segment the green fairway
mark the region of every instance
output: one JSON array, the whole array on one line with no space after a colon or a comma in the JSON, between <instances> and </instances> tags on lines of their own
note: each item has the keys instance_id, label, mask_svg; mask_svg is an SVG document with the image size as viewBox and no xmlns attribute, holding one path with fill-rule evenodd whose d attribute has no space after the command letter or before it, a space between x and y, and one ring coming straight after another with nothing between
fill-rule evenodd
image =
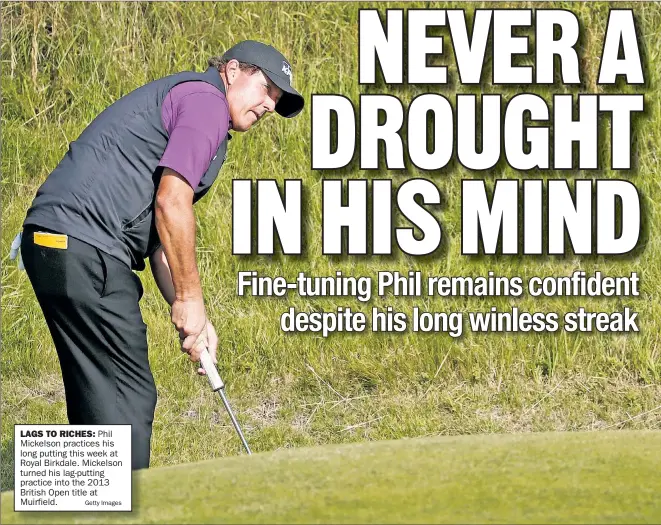
<instances>
[{"instance_id":1,"label":"green fairway","mask_svg":"<svg viewBox=\"0 0 661 525\"><path fill-rule=\"evenodd\" d=\"M13 491L2 494L2 523L93 523L326 523L459 522L576 523L652 523L661 521L661 454L661 433L652 430L438 437L302 448L153 469L135 474L133 513L13 513Z\"/></svg>"},{"instance_id":2,"label":"green fairway","mask_svg":"<svg viewBox=\"0 0 661 525\"><path fill-rule=\"evenodd\" d=\"M145 289L140 305L147 331L150 364L158 393L151 446L152 471L138 475L134 514L96 515L96 521L192 522L523 521L661 521L659 473L661 412L661 2L448 2L437 7L463 9L472 26L476 9L567 9L576 15L581 27L577 48L582 84L493 85L493 49L489 43L481 85L460 83L448 26L432 31L445 37L444 54L433 59L448 66L449 84L372 85L359 83L359 14L361 9L429 9L429 2L4 2L0 8L1 114L0 168L2 201L0 243L1 377L0 490L14 490L14 424L64 424L68 422L61 369L53 341L28 277L9 257L10 246L40 185L89 123L108 106L146 82L184 70L205 71L208 59L244 38L270 42L292 60L295 87L306 97L306 109L296 119L268 118L247 134L234 132L223 169L207 196L196 205L196 247L207 312L219 335L218 365L231 403L255 456L246 459L220 400L184 353L150 268L138 273ZM525 91L542 97L551 107L555 95L644 94L645 110L632 125L633 170L611 170L610 116L599 120L599 170L517 170L502 162L492 170L469 170L455 160L445 169L363 170L357 157L342 170L311 170L312 94L338 94L351 100L358 114L362 95L391 94L406 108L422 93L440 94L455 104L458 94L500 94L504 105ZM496 180L569 180L628 180L637 187L643 212L639 246L628 255L464 256L462 249L462 183L463 179L484 179L490 193ZM431 255L328 256L323 253L322 179L393 181L393 199L403 183L416 177L429 180L440 189L441 205L428 207L443 228L441 248ZM640 296L508 296L375 294L368 303L349 296L238 296L237 273L249 270L294 281L300 273L377 278L380 271L419 272L425 277L521 277L571 276L575 270L612 276L639 275ZM371 316L372 308L411 314L414 308L440 313L513 311L566 314L582 309L607 313L630 309L638 314L640 333L474 331L466 324L461 338L442 332L377 332L320 334L283 332L279 321L292 306L301 312L334 312L340 306ZM303 189L303 255L232 255L233 180L301 180ZM609 9L634 9L646 84L608 86L597 83ZM31 521L35 514L12 514L13 496L3 493L2 522ZM519 27L515 34L530 36L530 53L517 57L521 65L534 63L535 28ZM86 513L51 513L39 518L42 522L88 520ZM392 228L408 228L413 224L395 209Z\"/></svg>"}]
</instances>

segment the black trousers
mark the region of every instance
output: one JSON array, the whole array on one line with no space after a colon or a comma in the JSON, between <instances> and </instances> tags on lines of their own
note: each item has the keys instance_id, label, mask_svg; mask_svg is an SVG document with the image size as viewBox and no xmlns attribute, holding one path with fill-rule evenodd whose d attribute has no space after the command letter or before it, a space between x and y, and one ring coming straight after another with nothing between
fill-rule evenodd
<instances>
[{"instance_id":1,"label":"black trousers","mask_svg":"<svg viewBox=\"0 0 661 525\"><path fill-rule=\"evenodd\" d=\"M67 249L45 247L34 243L34 231L50 231L29 226L24 229L21 252L25 267L54 341L61 368L65 391L69 424L130 424L132 440L132 469L149 467L153 415L156 404L156 390L149 364L146 331L139 306L143 291L139 277L125 264L90 245L69 236Z\"/></svg>"}]
</instances>

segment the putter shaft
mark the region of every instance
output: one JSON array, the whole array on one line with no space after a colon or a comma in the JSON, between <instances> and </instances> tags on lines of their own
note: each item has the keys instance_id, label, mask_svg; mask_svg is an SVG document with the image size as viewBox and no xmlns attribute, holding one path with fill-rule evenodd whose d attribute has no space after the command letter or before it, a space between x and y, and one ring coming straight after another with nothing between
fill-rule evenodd
<instances>
[{"instance_id":1,"label":"putter shaft","mask_svg":"<svg viewBox=\"0 0 661 525\"><path fill-rule=\"evenodd\" d=\"M245 439L240 427L231 409L226 397L224 393L224 389L222 387L218 392L228 413L233 424L248 454L250 455L252 454L247 442Z\"/></svg>"},{"instance_id":2,"label":"putter shaft","mask_svg":"<svg viewBox=\"0 0 661 525\"><path fill-rule=\"evenodd\" d=\"M208 351L205 348L200 357L200 362L205 371L211 387L213 391L218 391L222 401L239 436L248 454L251 455L251 451L230 406L224 393L224 383L220 377Z\"/></svg>"}]
</instances>

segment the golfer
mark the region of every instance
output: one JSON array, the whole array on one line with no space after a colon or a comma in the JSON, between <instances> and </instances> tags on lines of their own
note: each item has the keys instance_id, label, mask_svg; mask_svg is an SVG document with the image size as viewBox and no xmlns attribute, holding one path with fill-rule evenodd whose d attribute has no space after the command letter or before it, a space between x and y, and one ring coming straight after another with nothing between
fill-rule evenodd
<instances>
[{"instance_id":1,"label":"golfer","mask_svg":"<svg viewBox=\"0 0 661 525\"><path fill-rule=\"evenodd\" d=\"M146 331L139 305L144 290L134 270L143 270L148 257L158 288L171 307L171 320L179 334L182 350L196 363L205 347L216 363L217 336L205 309L195 253L196 226L193 205L209 191L226 157L229 131L245 132L273 110L286 118L300 113L305 101L292 85L292 65L273 47L254 41L242 41L218 57L211 58L206 72L183 72L155 80L131 92L108 107L70 144L68 152L40 187L24 221L21 250L24 265L54 341L60 363L70 424L132 424L132 469L149 467L151 433L157 393L149 364Z\"/></svg>"}]
</instances>

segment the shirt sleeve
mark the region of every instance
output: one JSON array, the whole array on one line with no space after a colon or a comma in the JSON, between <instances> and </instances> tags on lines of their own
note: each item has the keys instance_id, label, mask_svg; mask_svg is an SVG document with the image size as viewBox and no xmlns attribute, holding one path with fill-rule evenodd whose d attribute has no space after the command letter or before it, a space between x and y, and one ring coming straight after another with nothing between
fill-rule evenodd
<instances>
[{"instance_id":1,"label":"shirt sleeve","mask_svg":"<svg viewBox=\"0 0 661 525\"><path fill-rule=\"evenodd\" d=\"M168 144L158 165L170 168L184 177L193 189L197 187L216 153L220 144L227 134L229 127L229 108L225 96L215 87L205 82L187 82L171 88L164 100L161 113L163 125L169 135Z\"/></svg>"}]
</instances>

